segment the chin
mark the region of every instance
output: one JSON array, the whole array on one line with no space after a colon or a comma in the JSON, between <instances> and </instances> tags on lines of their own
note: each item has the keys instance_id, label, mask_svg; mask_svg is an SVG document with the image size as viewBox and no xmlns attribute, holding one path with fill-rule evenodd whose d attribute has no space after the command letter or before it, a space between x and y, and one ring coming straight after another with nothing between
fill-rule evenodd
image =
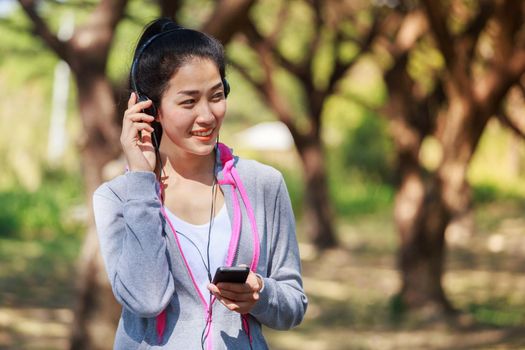
<instances>
[{"instance_id":1,"label":"chin","mask_svg":"<svg viewBox=\"0 0 525 350\"><path fill-rule=\"evenodd\" d=\"M208 155L214 151L216 143L215 139L208 144L192 145L194 147L189 147L187 148L188 152L189 152L196 155L204 156Z\"/></svg>"}]
</instances>

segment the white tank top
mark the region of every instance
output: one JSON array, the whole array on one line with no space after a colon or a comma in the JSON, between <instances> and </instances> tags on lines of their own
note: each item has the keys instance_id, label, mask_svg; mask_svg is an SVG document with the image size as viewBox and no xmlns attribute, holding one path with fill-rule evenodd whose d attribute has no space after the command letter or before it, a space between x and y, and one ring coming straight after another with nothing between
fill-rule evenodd
<instances>
[{"instance_id":1,"label":"white tank top","mask_svg":"<svg viewBox=\"0 0 525 350\"><path fill-rule=\"evenodd\" d=\"M209 223L198 225L191 224L181 219L171 212L168 208L164 207L170 221L175 229L184 255L192 272L196 282L205 300L208 301L210 293L207 288L209 282L205 264L207 264L207 248L209 228ZM231 224L226 205L225 203L213 220L213 224L211 229L209 255L211 277L213 277L217 268L226 264L227 255L231 236Z\"/></svg>"}]
</instances>

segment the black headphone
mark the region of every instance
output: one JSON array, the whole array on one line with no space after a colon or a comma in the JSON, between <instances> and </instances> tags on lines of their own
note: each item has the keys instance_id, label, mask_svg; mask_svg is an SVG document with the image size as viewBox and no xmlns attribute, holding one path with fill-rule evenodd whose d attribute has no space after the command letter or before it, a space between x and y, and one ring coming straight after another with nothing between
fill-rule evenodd
<instances>
[{"instance_id":1,"label":"black headphone","mask_svg":"<svg viewBox=\"0 0 525 350\"><path fill-rule=\"evenodd\" d=\"M145 101L150 100L150 98L140 92L137 85L136 80L136 72L138 64L142 55L145 51L148 46L155 40L159 38L179 30L186 30L182 27L178 27L176 28L161 32L154 35L145 42L136 54L134 60L132 64L130 78L131 83L131 87L137 95L137 103ZM151 115L155 117L157 114L157 110L156 106L152 103L151 107L144 110L145 113ZM223 87L225 97L227 97L230 91L230 86L226 79L222 78Z\"/></svg>"}]
</instances>

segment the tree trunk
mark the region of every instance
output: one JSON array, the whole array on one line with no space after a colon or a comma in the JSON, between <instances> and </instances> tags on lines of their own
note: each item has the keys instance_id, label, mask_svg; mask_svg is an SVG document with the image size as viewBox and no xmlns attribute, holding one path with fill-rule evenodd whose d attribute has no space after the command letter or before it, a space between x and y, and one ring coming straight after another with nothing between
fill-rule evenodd
<instances>
[{"instance_id":1,"label":"tree trunk","mask_svg":"<svg viewBox=\"0 0 525 350\"><path fill-rule=\"evenodd\" d=\"M389 49L394 58L394 65L384 73L390 96L387 106L391 129L398 153L400 182L395 203L395 220L401 239L399 259L402 276L402 286L399 297L402 305L413 311L429 311L431 316L447 314L454 311L443 290L442 283L446 245L445 233L456 220L468 220L472 211L470 187L467 180L468 167L489 118L497 113L509 88L517 83L525 70L525 52L516 34L523 22L523 13L521 3L512 1L484 2L465 26L466 30L460 34L449 29L447 13L454 3L425 0L422 4L437 46L444 59L445 67L436 82L436 88L428 97L418 93L418 87L407 72L408 53L414 46L418 35L406 35L413 26L403 26ZM442 148L442 159L437 169L427 176L420 163L419 156L421 142L429 135L436 136ZM489 31L495 54L481 63L484 68L478 71L476 64L480 58L475 53L479 50L480 34L486 32L487 23L497 29ZM430 121L428 125L420 123L425 120Z\"/></svg>"},{"instance_id":2,"label":"tree trunk","mask_svg":"<svg viewBox=\"0 0 525 350\"><path fill-rule=\"evenodd\" d=\"M449 215L441 199L442 184L435 174L429 179L424 178L424 170L419 159L422 140L433 131L436 112L427 107L431 98L439 99L439 95L425 99L419 99L411 93L415 84L407 72L408 55L404 53L398 57L395 64L385 75L390 94L389 101L386 107L386 114L389 115L391 133L396 147L398 158L397 171L399 181L395 199L394 220L400 237L399 262L402 278L402 286L398 296L400 300L402 308L412 313L416 310L423 313L421 317L426 318L430 316L447 314L453 310L442 288L445 248L444 232L449 220Z\"/></svg>"},{"instance_id":3,"label":"tree trunk","mask_svg":"<svg viewBox=\"0 0 525 350\"><path fill-rule=\"evenodd\" d=\"M440 198L441 186L438 180L433 181L431 186L427 189L419 176L412 175L404 178L396 196L395 211L395 218L401 238L400 257L400 266L402 274L402 287L400 293L400 298L404 307L410 310L419 310L426 314L427 310L432 315L441 315L450 313L453 309L446 297L442 287L442 278L444 269L445 247L444 233L450 217Z\"/></svg>"},{"instance_id":4,"label":"tree trunk","mask_svg":"<svg viewBox=\"0 0 525 350\"><path fill-rule=\"evenodd\" d=\"M110 83L102 72L91 71L88 67L87 71L74 71L78 90L78 103L84 128L84 137L79 143L85 185L86 201L89 213L88 227L77 268L75 318L72 328L70 350L104 350L111 349L113 344L115 328L119 320L121 307L116 301L108 282L105 268L99 251L97 234L92 213L92 195L95 189L103 182L102 171L104 165L119 154L118 133L115 123L111 123L116 113Z\"/></svg>"},{"instance_id":5,"label":"tree trunk","mask_svg":"<svg viewBox=\"0 0 525 350\"><path fill-rule=\"evenodd\" d=\"M403 214L403 206L410 206L410 192L417 188L424 191L424 196L420 195L408 225L398 225L401 234L402 242L400 253L400 263L403 276L403 283L400 295L403 304L413 310L417 309L423 313L427 310L438 315L453 314L454 309L446 297L442 285L442 278L444 271L445 247L445 231L453 219L466 214L471 208L471 195L467 177L468 167L490 114L490 111L481 111L476 108L473 100L449 89L449 106L446 116L447 123L440 139L443 149L443 158L440 165L429 181L427 187L420 179L418 186L413 185L414 177L404 176L396 202L396 223Z\"/></svg>"},{"instance_id":6,"label":"tree trunk","mask_svg":"<svg viewBox=\"0 0 525 350\"><path fill-rule=\"evenodd\" d=\"M331 204L328 191L328 184L326 172L326 165L324 153L320 138L311 137L304 143L298 143L296 138L296 144L303 164L305 177L305 202L306 206L304 216L310 241L314 243L317 248L324 249L336 246L337 242L333 226L333 216Z\"/></svg>"},{"instance_id":7,"label":"tree trunk","mask_svg":"<svg viewBox=\"0 0 525 350\"><path fill-rule=\"evenodd\" d=\"M399 296L403 308L410 310L421 310L425 312L442 314L451 312L452 308L446 297L442 287L442 280L445 250L444 231L448 223L449 215L441 199L442 184L435 175L429 180L425 181L424 174L419 158L422 136L419 131L412 127L405 118L409 114L406 103L401 103L406 97L401 91L392 94L390 103L393 134L398 150L398 168L399 184L395 199L394 218L397 229L400 235L399 264L402 276L402 286Z\"/></svg>"}]
</instances>

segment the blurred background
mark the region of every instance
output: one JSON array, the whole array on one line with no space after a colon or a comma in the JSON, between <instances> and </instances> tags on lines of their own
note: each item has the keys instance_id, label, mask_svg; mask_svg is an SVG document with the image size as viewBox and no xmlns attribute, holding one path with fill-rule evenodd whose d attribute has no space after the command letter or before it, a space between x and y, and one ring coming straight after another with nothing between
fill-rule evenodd
<instances>
[{"instance_id":1,"label":"blurred background","mask_svg":"<svg viewBox=\"0 0 525 350\"><path fill-rule=\"evenodd\" d=\"M0 315L0 349L111 349L120 308L114 301L98 251L91 210L91 194L98 185L124 171L119 142L120 120L129 94L128 77L134 47L144 25L158 16L172 17L184 26L206 31L224 42L229 62L227 76L233 91L228 98L228 114L220 138L240 155L271 164L284 174L297 218L305 286L310 302L304 322L291 332L265 331L272 349L506 349L525 348L525 180L525 2L518 0L325 0L39 0L0 0Z\"/></svg>"}]
</instances>

